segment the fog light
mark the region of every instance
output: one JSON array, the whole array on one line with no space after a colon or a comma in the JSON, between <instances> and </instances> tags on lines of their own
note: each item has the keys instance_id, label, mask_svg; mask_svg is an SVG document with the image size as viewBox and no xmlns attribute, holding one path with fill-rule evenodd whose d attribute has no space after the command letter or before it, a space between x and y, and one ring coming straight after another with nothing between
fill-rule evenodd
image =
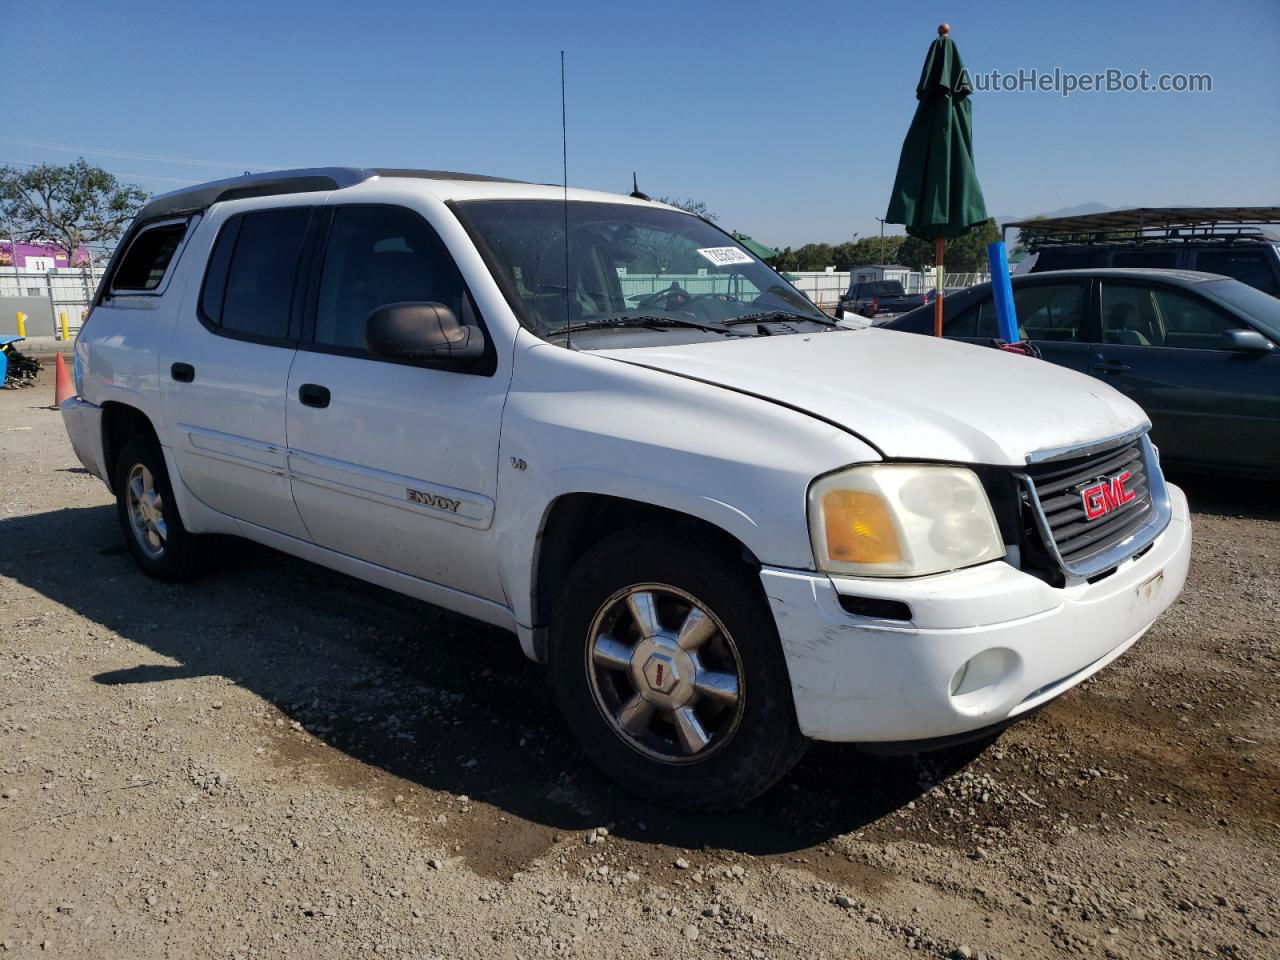
<instances>
[{"instance_id":1,"label":"fog light","mask_svg":"<svg viewBox=\"0 0 1280 960\"><path fill-rule=\"evenodd\" d=\"M968 660L957 669L950 681L949 692L954 707L961 712L972 715L980 714L993 709L1011 694L1022 674L1022 661L1018 654L1006 648L991 648L980 653Z\"/></svg>"},{"instance_id":2,"label":"fog light","mask_svg":"<svg viewBox=\"0 0 1280 960\"><path fill-rule=\"evenodd\" d=\"M954 697L964 682L968 672L970 662L966 661L956 672L952 678L949 691L950 696Z\"/></svg>"}]
</instances>

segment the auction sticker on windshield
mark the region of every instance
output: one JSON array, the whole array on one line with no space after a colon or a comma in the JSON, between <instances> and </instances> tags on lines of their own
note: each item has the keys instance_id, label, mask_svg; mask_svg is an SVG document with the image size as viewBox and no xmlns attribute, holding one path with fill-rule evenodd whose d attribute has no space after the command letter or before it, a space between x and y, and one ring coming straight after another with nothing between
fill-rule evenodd
<instances>
[{"instance_id":1,"label":"auction sticker on windshield","mask_svg":"<svg viewBox=\"0 0 1280 960\"><path fill-rule=\"evenodd\" d=\"M713 264L718 266L740 264L749 264L754 262L753 258L743 250L735 247L716 247L714 248L700 248L696 251Z\"/></svg>"}]
</instances>

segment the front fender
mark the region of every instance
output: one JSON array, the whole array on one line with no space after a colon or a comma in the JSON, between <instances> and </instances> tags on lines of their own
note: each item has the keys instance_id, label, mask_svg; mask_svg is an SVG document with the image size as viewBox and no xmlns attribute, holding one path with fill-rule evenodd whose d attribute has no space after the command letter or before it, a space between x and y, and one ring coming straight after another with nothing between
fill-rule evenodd
<instances>
[{"instance_id":1,"label":"front fender","mask_svg":"<svg viewBox=\"0 0 1280 960\"><path fill-rule=\"evenodd\" d=\"M518 624L529 627L534 623L533 596L538 540L550 508L560 496L577 493L602 494L662 507L708 522L736 538L764 564L805 570L813 565L806 518L806 493L812 478L848 464L880 459L871 447L843 430L798 411L712 385L594 355L551 346L524 332L518 341L514 374L502 424L496 529L500 574Z\"/></svg>"}]
</instances>

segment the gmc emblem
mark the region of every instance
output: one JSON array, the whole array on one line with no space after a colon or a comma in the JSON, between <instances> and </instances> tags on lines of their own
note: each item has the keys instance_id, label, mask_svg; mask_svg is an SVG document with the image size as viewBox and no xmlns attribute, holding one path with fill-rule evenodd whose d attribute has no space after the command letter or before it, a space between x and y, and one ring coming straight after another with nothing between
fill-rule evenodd
<instances>
[{"instance_id":1,"label":"gmc emblem","mask_svg":"<svg viewBox=\"0 0 1280 960\"><path fill-rule=\"evenodd\" d=\"M1138 494L1127 489L1126 485L1132 478L1133 474L1128 471L1111 478L1103 478L1082 490L1080 494L1087 519L1093 521L1136 499Z\"/></svg>"}]
</instances>

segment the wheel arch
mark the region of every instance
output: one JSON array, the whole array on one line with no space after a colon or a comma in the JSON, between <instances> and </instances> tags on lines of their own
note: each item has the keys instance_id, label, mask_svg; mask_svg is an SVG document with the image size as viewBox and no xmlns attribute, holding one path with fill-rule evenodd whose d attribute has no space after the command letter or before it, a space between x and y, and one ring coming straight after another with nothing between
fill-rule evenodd
<instances>
[{"instance_id":1,"label":"wheel arch","mask_svg":"<svg viewBox=\"0 0 1280 960\"><path fill-rule=\"evenodd\" d=\"M140 433L147 433L158 440L158 433L150 418L139 408L120 401L107 401L102 404L102 438L103 462L107 475L106 481L110 489L115 492L115 482L116 462L123 447L130 437Z\"/></svg>"},{"instance_id":2,"label":"wheel arch","mask_svg":"<svg viewBox=\"0 0 1280 960\"><path fill-rule=\"evenodd\" d=\"M561 494L548 504L534 546L530 604L533 622L531 655L541 663L547 660L546 634L561 584L576 561L599 542L616 533L642 525L679 525L706 535L741 557L744 569L758 572L762 565L755 554L733 533L702 517L650 502L602 493L581 491Z\"/></svg>"}]
</instances>

